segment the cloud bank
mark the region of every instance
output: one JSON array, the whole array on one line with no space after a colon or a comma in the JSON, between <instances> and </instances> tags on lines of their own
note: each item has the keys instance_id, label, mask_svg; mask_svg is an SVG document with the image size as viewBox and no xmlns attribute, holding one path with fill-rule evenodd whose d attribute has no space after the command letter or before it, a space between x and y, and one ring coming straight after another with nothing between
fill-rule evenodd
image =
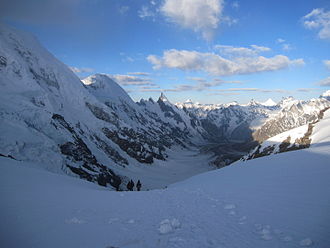
<instances>
[{"instance_id":1,"label":"cloud bank","mask_svg":"<svg viewBox=\"0 0 330 248\"><path fill-rule=\"evenodd\" d=\"M263 56L254 56L236 57L228 59L214 53L203 53L195 51L181 50L171 49L163 52L163 56L159 57L154 55L149 55L147 59L153 66L154 69L167 68L179 69L185 71L200 71L205 72L211 75L220 76L225 76L243 74L248 74L267 71L274 71L286 68L292 65L304 65L304 60L300 59L290 60L287 56L281 55L277 55L273 57L267 58Z\"/></svg>"},{"instance_id":2,"label":"cloud bank","mask_svg":"<svg viewBox=\"0 0 330 248\"><path fill-rule=\"evenodd\" d=\"M225 45L217 45L213 47L220 52L220 54L226 55L232 57L241 57L256 56L262 53L266 52L271 51L271 49L267 47L262 46L252 45L249 47L237 47Z\"/></svg>"},{"instance_id":3,"label":"cloud bank","mask_svg":"<svg viewBox=\"0 0 330 248\"><path fill-rule=\"evenodd\" d=\"M321 86L328 87L330 86L330 77L328 77L324 79L317 83L317 84Z\"/></svg>"},{"instance_id":4,"label":"cloud bank","mask_svg":"<svg viewBox=\"0 0 330 248\"><path fill-rule=\"evenodd\" d=\"M124 86L133 86L150 85L154 85L154 83L152 83L150 78L145 78L137 76L129 75L115 74L117 75L108 75L121 85Z\"/></svg>"}]
</instances>

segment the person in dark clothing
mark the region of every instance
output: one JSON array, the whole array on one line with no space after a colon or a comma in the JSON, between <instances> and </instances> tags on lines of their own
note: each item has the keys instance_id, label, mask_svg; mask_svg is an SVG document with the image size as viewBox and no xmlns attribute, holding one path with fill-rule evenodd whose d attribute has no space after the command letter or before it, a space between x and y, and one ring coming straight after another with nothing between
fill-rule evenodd
<instances>
[{"instance_id":1,"label":"person in dark clothing","mask_svg":"<svg viewBox=\"0 0 330 248\"><path fill-rule=\"evenodd\" d=\"M142 185L139 179L136 185L137 191L140 191Z\"/></svg>"},{"instance_id":2,"label":"person in dark clothing","mask_svg":"<svg viewBox=\"0 0 330 248\"><path fill-rule=\"evenodd\" d=\"M132 189L131 185L131 181L129 181L126 186L129 191L133 190Z\"/></svg>"},{"instance_id":3,"label":"person in dark clothing","mask_svg":"<svg viewBox=\"0 0 330 248\"><path fill-rule=\"evenodd\" d=\"M129 190L133 191L134 187L134 183L132 179L130 182L131 182L131 189Z\"/></svg>"}]
</instances>

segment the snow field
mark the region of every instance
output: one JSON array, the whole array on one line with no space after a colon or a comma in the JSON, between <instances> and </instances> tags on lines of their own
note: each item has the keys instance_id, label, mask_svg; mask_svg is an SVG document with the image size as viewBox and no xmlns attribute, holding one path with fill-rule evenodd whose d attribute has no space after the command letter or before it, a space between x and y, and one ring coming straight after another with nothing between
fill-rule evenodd
<instances>
[{"instance_id":1,"label":"snow field","mask_svg":"<svg viewBox=\"0 0 330 248\"><path fill-rule=\"evenodd\" d=\"M2 222L0 233L4 247L127 247L234 247L326 247L330 240L327 234L329 229L328 212L330 208L329 194L330 184L328 177L330 170L329 164L330 158L328 147L322 146L238 163L226 168L201 174L185 181L171 185L168 189L136 192L113 192L84 181L31 168L17 161L0 157L1 171L0 192L3 199L0 209L0 215Z\"/></svg>"}]
</instances>

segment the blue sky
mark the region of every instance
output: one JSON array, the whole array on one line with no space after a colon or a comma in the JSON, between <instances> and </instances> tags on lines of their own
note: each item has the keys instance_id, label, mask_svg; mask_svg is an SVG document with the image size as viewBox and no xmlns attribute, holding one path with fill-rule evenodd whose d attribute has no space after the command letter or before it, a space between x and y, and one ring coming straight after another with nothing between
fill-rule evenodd
<instances>
[{"instance_id":1,"label":"blue sky","mask_svg":"<svg viewBox=\"0 0 330 248\"><path fill-rule=\"evenodd\" d=\"M4 21L18 28L34 33L43 45L58 58L73 69L80 78L96 73L106 73L116 79L129 93L134 100L152 97L156 100L162 90L172 102L184 101L189 98L202 103L223 103L235 100L244 104L252 98L261 101L271 98L277 101L283 96L291 95L300 99L307 99L318 96L330 87L330 2L326 0L287 1L279 0L270 1L252 0L237 1L209 0L60 0L55 1L45 0L2 0L0 14Z\"/></svg>"}]
</instances>

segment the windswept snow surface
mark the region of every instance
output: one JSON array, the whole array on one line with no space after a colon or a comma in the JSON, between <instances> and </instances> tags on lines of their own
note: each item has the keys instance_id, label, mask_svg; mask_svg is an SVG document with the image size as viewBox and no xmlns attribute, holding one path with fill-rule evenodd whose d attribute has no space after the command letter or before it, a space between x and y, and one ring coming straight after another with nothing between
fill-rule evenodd
<instances>
[{"instance_id":1,"label":"windswept snow surface","mask_svg":"<svg viewBox=\"0 0 330 248\"><path fill-rule=\"evenodd\" d=\"M235 247L239 248L250 247L327 247L330 243L330 179L330 146L326 143L312 148L236 163L231 166L199 175L180 183L175 184L164 190L133 192L114 192L85 181L32 168L19 161L0 157L0 192L1 196L0 215L1 220L0 231L1 247L51 248L66 247L92 248L129 247L143 248L166 247Z\"/></svg>"}]
</instances>

